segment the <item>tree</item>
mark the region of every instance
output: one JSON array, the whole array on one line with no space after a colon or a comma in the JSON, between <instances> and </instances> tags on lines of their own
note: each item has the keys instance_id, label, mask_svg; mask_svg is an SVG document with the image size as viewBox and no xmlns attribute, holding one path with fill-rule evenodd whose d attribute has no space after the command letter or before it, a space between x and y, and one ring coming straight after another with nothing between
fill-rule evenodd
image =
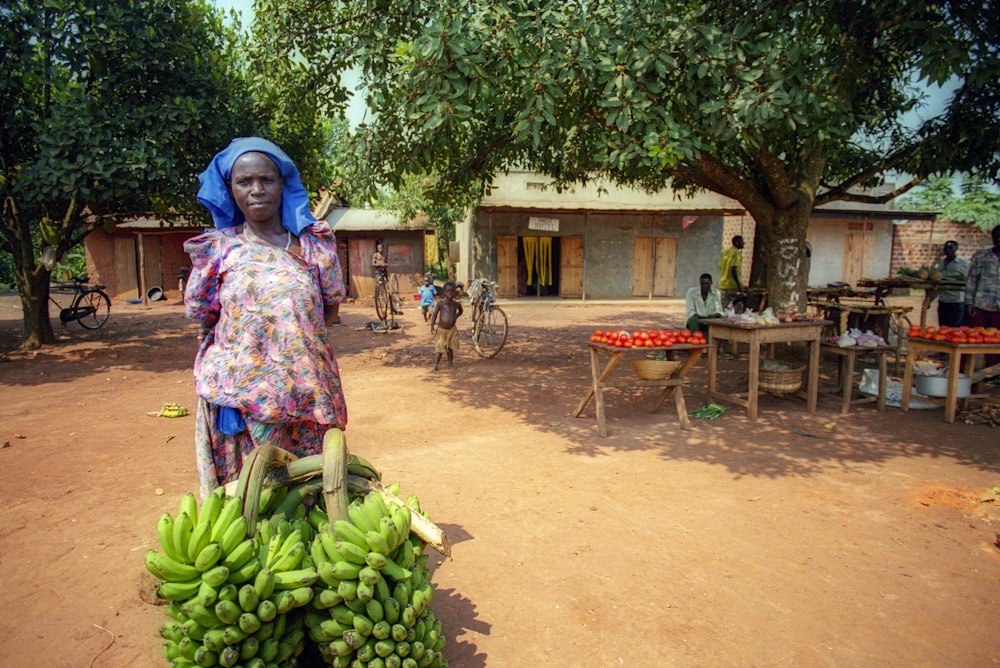
<instances>
[{"instance_id":1,"label":"tree","mask_svg":"<svg viewBox=\"0 0 1000 668\"><path fill-rule=\"evenodd\" d=\"M1000 194L987 188L980 178L963 178L958 180L958 186L961 196L956 196L956 184L953 179L940 177L930 179L914 189L898 201L899 207L908 210L931 211L939 212L941 219L969 223L984 231L990 231L1000 223Z\"/></svg>"},{"instance_id":2,"label":"tree","mask_svg":"<svg viewBox=\"0 0 1000 668\"><path fill-rule=\"evenodd\" d=\"M947 0L798 1L536 0L377 0L258 0L258 17L273 23L287 49L308 64L313 81L335 92L344 69L355 66L362 74L362 93L374 112L372 124L360 128L357 152L371 163L372 180L396 183L408 173L435 173L443 179L429 196L440 199L476 197L498 172L518 166L549 174L561 188L597 177L654 191L666 188L711 190L739 201L757 222L759 256L754 266L754 284L764 284L775 307L802 307L805 299L804 252L807 222L814 206L840 200L874 203L890 201L930 175L959 170L996 180L1000 166L1000 92L995 74L1000 68L1000 13L992 0L974 6ZM955 85L946 109L913 129L903 115L921 108L927 85ZM860 190L883 183L888 173L913 174L907 182L878 197Z\"/></svg>"},{"instance_id":3,"label":"tree","mask_svg":"<svg viewBox=\"0 0 1000 668\"><path fill-rule=\"evenodd\" d=\"M110 0L13 0L0 7L0 158L0 194L3 216L0 228L0 249L12 254L15 279L23 307L24 347L34 348L55 340L47 311L51 265L40 260L42 243L54 247L54 257L62 257L94 230L133 216L154 214L164 219L201 214L193 196L198 188L195 178L217 149L254 126L241 70L236 66L237 34L223 22L223 15L204 0L137 0L126 3Z\"/></svg>"}]
</instances>

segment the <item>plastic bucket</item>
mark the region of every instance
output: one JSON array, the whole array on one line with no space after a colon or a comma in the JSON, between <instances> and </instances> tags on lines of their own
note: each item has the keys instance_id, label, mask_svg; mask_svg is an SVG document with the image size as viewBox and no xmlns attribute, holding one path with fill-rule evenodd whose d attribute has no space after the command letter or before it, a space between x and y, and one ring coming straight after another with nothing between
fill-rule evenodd
<instances>
[{"instance_id":1,"label":"plastic bucket","mask_svg":"<svg viewBox=\"0 0 1000 668\"><path fill-rule=\"evenodd\" d=\"M163 297L163 292L161 288L157 286L149 288L146 294L147 300L153 302L161 300Z\"/></svg>"}]
</instances>

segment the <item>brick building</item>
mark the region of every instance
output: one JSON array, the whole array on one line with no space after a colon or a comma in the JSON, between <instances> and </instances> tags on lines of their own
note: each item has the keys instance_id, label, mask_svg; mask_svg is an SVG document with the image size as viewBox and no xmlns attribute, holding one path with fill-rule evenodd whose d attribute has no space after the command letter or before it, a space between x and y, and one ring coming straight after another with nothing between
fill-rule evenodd
<instances>
[{"instance_id":1,"label":"brick building","mask_svg":"<svg viewBox=\"0 0 1000 668\"><path fill-rule=\"evenodd\" d=\"M958 257L969 260L975 251L992 246L991 235L968 223L938 220L932 221L915 220L893 226L892 256L889 276L895 276L901 268L918 268L935 264L941 254L943 244L949 240L955 240L958 244Z\"/></svg>"}]
</instances>

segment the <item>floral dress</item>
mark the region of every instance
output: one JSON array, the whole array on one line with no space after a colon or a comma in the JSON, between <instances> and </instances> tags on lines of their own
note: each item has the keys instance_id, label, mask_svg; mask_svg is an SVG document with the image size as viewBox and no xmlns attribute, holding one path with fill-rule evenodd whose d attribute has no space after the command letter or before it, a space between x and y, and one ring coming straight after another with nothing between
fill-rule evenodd
<instances>
[{"instance_id":1,"label":"floral dress","mask_svg":"<svg viewBox=\"0 0 1000 668\"><path fill-rule=\"evenodd\" d=\"M189 240L184 246L193 263L185 292L187 317L198 320L219 319L202 343L193 366L199 400L196 431L196 459L202 497L239 475L244 457L258 445L269 444L301 456L321 453L324 432L333 427L343 429L348 421L338 366L328 341L323 306L341 301L345 293L334 235L322 220L305 229L299 237L302 255L245 239L232 228L212 231ZM224 406L238 411L246 428L232 435L219 426L219 414Z\"/></svg>"}]
</instances>

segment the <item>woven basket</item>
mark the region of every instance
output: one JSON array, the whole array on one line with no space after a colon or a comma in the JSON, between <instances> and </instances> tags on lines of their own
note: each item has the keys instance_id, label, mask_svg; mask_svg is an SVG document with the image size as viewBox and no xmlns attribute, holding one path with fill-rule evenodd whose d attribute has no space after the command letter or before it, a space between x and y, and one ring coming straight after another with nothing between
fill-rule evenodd
<instances>
[{"instance_id":1,"label":"woven basket","mask_svg":"<svg viewBox=\"0 0 1000 668\"><path fill-rule=\"evenodd\" d=\"M759 372L759 388L773 393L792 393L797 391L801 388L803 380L803 373L806 368L804 364L792 362L781 362L782 369L768 368L764 366L767 362L761 364Z\"/></svg>"},{"instance_id":2,"label":"woven basket","mask_svg":"<svg viewBox=\"0 0 1000 668\"><path fill-rule=\"evenodd\" d=\"M633 370L639 378L646 380L662 380L667 378L675 372L681 365L681 361L665 360L643 359L633 359L628 361Z\"/></svg>"}]
</instances>

